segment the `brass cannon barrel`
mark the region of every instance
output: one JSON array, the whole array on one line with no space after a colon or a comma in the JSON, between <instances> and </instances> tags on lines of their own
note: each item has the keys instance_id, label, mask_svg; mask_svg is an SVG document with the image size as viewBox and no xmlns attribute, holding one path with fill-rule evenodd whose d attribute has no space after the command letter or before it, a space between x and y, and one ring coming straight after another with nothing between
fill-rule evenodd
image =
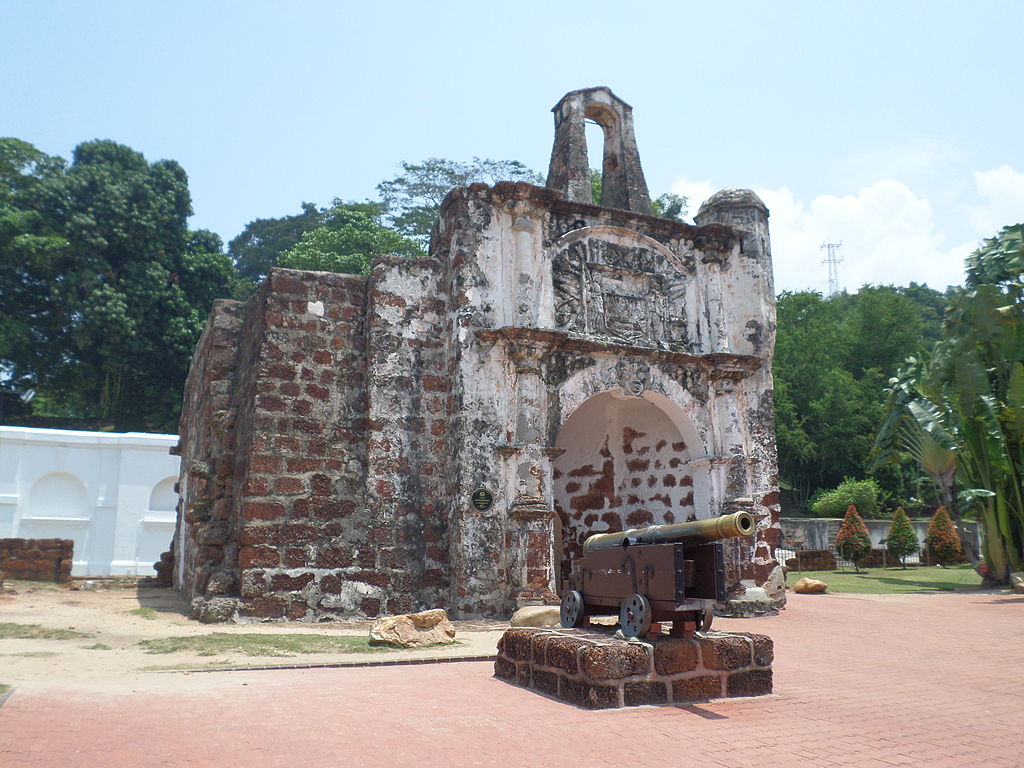
<instances>
[{"instance_id":1,"label":"brass cannon barrel","mask_svg":"<svg viewBox=\"0 0 1024 768\"><path fill-rule=\"evenodd\" d=\"M755 522L752 513L741 511L719 517L683 523L668 524L632 529L620 532L592 535L585 540L583 550L585 554L598 549L618 547L628 540L628 544L648 544L677 542L694 544L728 538L747 536L753 533Z\"/></svg>"}]
</instances>

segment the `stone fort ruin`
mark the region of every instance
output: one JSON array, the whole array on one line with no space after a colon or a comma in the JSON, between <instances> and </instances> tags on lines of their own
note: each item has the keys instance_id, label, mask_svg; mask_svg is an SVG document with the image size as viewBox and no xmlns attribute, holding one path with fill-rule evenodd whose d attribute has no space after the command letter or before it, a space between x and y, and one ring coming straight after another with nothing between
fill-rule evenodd
<instances>
[{"instance_id":1,"label":"stone fort ruin","mask_svg":"<svg viewBox=\"0 0 1024 768\"><path fill-rule=\"evenodd\" d=\"M727 611L771 606L762 587L777 566L773 554L779 535L771 367L776 322L766 207L753 192L728 188L704 202L692 225L654 217L633 133L632 108L604 87L570 92L555 105L555 139L546 188L523 183L476 184L451 191L442 205L426 259L378 258L368 277L276 269L247 302L217 301L194 355L180 426L180 503L175 537L159 568L192 603L194 617L206 620L321 620L443 607L456 617L505 616L524 604L552 603L587 534L643 525L699 519L747 508L757 517L756 535L726 544ZM604 134L602 204L592 205L584 119L596 120Z\"/></svg>"}]
</instances>

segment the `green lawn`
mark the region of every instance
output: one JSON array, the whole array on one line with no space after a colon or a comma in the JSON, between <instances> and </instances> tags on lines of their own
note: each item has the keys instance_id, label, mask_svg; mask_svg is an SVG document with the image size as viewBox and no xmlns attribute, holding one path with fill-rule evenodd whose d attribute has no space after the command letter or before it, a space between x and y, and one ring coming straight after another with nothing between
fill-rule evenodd
<instances>
[{"instance_id":1,"label":"green lawn","mask_svg":"<svg viewBox=\"0 0 1024 768\"><path fill-rule=\"evenodd\" d=\"M924 593L945 592L980 586L982 578L966 564L948 567L930 566L908 567L870 568L859 574L852 571L790 571L786 581L790 586L803 576L828 583L828 593L894 594L901 593Z\"/></svg>"}]
</instances>

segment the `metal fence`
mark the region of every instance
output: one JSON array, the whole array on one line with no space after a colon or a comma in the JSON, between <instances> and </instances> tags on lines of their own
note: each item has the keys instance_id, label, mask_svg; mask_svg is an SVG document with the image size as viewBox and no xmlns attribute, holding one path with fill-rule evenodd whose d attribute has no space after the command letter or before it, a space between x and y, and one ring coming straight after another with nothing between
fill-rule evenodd
<instances>
[{"instance_id":1,"label":"metal fence","mask_svg":"<svg viewBox=\"0 0 1024 768\"><path fill-rule=\"evenodd\" d=\"M784 565L788 559L796 558L798 553L797 550L778 546L775 550L775 558L779 564ZM925 564L918 551L905 557L903 561L906 565L918 565ZM835 555L838 568L854 568L854 564L845 558L841 558L835 548L831 548L830 551ZM901 564L900 559L890 555L886 552L883 556L884 567L893 566L897 566ZM886 551L877 549L874 551Z\"/></svg>"}]
</instances>

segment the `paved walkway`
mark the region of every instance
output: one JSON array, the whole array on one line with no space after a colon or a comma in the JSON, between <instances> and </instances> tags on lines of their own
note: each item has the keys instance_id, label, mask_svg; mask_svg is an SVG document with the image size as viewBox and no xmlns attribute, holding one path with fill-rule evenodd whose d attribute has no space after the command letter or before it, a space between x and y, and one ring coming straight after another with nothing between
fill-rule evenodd
<instances>
[{"instance_id":1,"label":"paved walkway","mask_svg":"<svg viewBox=\"0 0 1024 768\"><path fill-rule=\"evenodd\" d=\"M171 694L122 695L17 691L0 710L0 767L47 766L268 766L393 766L412 763L442 766L574 766L827 767L888 768L892 766L1019 768L1023 765L1024 597L988 593L884 597L791 596L791 607L775 619L716 621L716 628L764 632L776 639L775 694L769 697L715 701L695 706L590 712L580 710L493 679L490 663L474 662L428 666L212 673L189 676L195 684Z\"/></svg>"}]
</instances>

